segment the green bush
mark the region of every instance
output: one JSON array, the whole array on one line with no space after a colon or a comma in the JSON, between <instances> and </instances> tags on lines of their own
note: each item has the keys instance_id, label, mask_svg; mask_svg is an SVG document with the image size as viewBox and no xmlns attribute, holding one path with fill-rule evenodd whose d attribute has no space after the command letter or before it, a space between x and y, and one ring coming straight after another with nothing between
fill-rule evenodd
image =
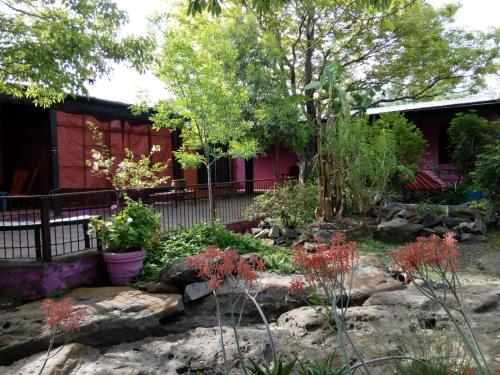
<instances>
[{"instance_id":1,"label":"green bush","mask_svg":"<svg viewBox=\"0 0 500 375\"><path fill-rule=\"evenodd\" d=\"M241 254L254 252L259 253L267 264L266 268L270 270L281 272L293 272L290 252L282 248L273 246L271 247L264 245L260 240L256 239L249 235L244 235L232 232L228 230L221 224L216 224L214 233L209 225L201 224L189 229L174 229L166 231L161 237L160 242L151 249L147 253L143 269L139 277L139 281L158 281L159 279L161 270L175 260L197 254L205 250L208 246L213 245L223 249L229 247L233 247Z\"/></svg>"},{"instance_id":2,"label":"green bush","mask_svg":"<svg viewBox=\"0 0 500 375\"><path fill-rule=\"evenodd\" d=\"M420 215L424 215L428 213L430 213L436 216L441 215L446 213L446 212L440 205L431 203L422 203L417 205L417 210Z\"/></svg>"},{"instance_id":3,"label":"green bush","mask_svg":"<svg viewBox=\"0 0 500 375\"><path fill-rule=\"evenodd\" d=\"M478 155L475 170L469 174L473 183L481 190L485 192L497 208L500 204L500 174L498 171L500 164L500 139L496 139L495 142L485 147L484 152Z\"/></svg>"},{"instance_id":4,"label":"green bush","mask_svg":"<svg viewBox=\"0 0 500 375\"><path fill-rule=\"evenodd\" d=\"M482 153L486 145L493 141L493 134L499 127L500 122L490 122L486 119L477 115L474 110L464 113L458 113L453 119L448 129L448 133L450 138L450 147L452 154L452 162L462 177L467 178L469 173L474 167L478 155Z\"/></svg>"},{"instance_id":5,"label":"green bush","mask_svg":"<svg viewBox=\"0 0 500 375\"><path fill-rule=\"evenodd\" d=\"M160 237L160 215L153 212L153 209L149 206L126 197L126 205L124 209L114 214L109 221L95 217L91 219L90 227L90 231L96 234L102 242L105 251L120 252L125 252L133 250L147 249L151 249Z\"/></svg>"},{"instance_id":6,"label":"green bush","mask_svg":"<svg viewBox=\"0 0 500 375\"><path fill-rule=\"evenodd\" d=\"M317 203L317 185L310 183L303 184L293 181L289 181L256 197L253 202L247 209L245 215L249 218L262 218L267 217L278 220L283 227L292 228L310 223L314 220Z\"/></svg>"}]
</instances>

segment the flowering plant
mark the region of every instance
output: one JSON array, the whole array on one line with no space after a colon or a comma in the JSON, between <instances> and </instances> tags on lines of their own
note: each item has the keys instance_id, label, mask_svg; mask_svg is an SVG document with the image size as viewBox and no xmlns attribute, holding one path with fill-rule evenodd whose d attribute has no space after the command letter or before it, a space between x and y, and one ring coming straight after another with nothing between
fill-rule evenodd
<instances>
[{"instance_id":1,"label":"flowering plant","mask_svg":"<svg viewBox=\"0 0 500 375\"><path fill-rule=\"evenodd\" d=\"M257 310L266 328L272 351L274 360L276 364L276 350L268 322L256 299L258 288L254 288L259 278L257 271L264 271L265 263L257 256L241 257L236 250L229 250L223 251L214 246L209 246L205 252L188 258L187 264L194 269L198 269L198 275L206 281L208 289L214 295L220 334L220 341L224 362L226 375L230 374L226 355L223 330L223 321L226 317L222 310L219 292L224 286L224 294L228 297L229 307L229 323L233 331L243 373L249 375L244 362L244 357L240 346L238 328L243 308L238 308L238 304L243 299L249 299ZM223 280L227 281L225 285Z\"/></svg>"},{"instance_id":2,"label":"flowering plant","mask_svg":"<svg viewBox=\"0 0 500 375\"><path fill-rule=\"evenodd\" d=\"M75 310L73 306L74 302L72 298L68 297L59 302L57 302L52 299L46 299L41 302L41 307L46 316L44 323L50 330L50 334L49 345L43 364L37 375L41 375L49 359L57 355L63 346L55 353L52 353L52 351L56 338L67 332L71 332L79 330L81 322L86 318L86 311L83 309Z\"/></svg>"},{"instance_id":3,"label":"flowering plant","mask_svg":"<svg viewBox=\"0 0 500 375\"><path fill-rule=\"evenodd\" d=\"M89 121L87 125L91 132L96 146L91 152L92 159L85 162L89 166L94 174L105 177L112 185L117 190L121 191L130 189L153 188L165 183L170 178L167 176L160 176L167 170L167 163L153 163L152 158L155 153L161 151L160 145L153 145L148 155L143 155L136 157L131 150L125 149L125 155L123 160L117 164L115 157L111 155L111 151L105 142L104 137L98 126Z\"/></svg>"},{"instance_id":4,"label":"flowering plant","mask_svg":"<svg viewBox=\"0 0 500 375\"><path fill-rule=\"evenodd\" d=\"M446 233L442 239L435 234L428 237L419 237L416 242L404 244L401 248L391 254L395 264L404 272L409 275L408 280L425 296L430 300L440 305L446 312L474 361L479 374L486 375L493 374L488 366L470 322L466 314L461 299L460 283L456 271L458 267L458 257L457 244L453 233ZM455 315L457 314L462 318L464 325L461 325Z\"/></svg>"},{"instance_id":5,"label":"flowering plant","mask_svg":"<svg viewBox=\"0 0 500 375\"><path fill-rule=\"evenodd\" d=\"M370 373L362 355L352 340L345 324L345 315L349 305L352 283L352 270L359 257L357 253L358 244L354 242L347 242L344 234L335 232L332 236L330 244L325 243L322 238L316 238L316 248L312 251L307 251L303 245L299 245L295 248L293 260L303 276L293 278L290 285L290 289L296 291L304 291L306 287L323 292L330 304L330 311L334 319L338 338L347 374L352 374L349 357L347 352L346 343L351 346L360 364L364 369L366 374Z\"/></svg>"},{"instance_id":6,"label":"flowering plant","mask_svg":"<svg viewBox=\"0 0 500 375\"><path fill-rule=\"evenodd\" d=\"M154 212L150 206L146 205L139 201L135 201L125 196L125 206L121 211L117 212L107 221L97 217L93 217L90 223L89 232L96 234L99 241L101 241L105 251L114 252L124 252L135 251L143 249L149 249L152 245L158 241L160 234L160 215ZM111 210L118 210L117 206L113 205Z\"/></svg>"}]
</instances>

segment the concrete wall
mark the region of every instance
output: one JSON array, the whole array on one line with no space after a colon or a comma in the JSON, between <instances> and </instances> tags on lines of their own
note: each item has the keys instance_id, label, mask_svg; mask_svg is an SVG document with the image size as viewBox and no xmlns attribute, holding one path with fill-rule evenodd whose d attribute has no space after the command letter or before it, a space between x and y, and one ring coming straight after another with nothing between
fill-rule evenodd
<instances>
[{"instance_id":1,"label":"concrete wall","mask_svg":"<svg viewBox=\"0 0 500 375\"><path fill-rule=\"evenodd\" d=\"M9 297L21 300L34 300L42 298L57 290L66 289L87 285L95 285L107 281L107 273L100 253L93 252L86 254L80 254L46 264L36 263L20 263L15 264L11 263L0 264L0 295L3 297Z\"/></svg>"}]
</instances>

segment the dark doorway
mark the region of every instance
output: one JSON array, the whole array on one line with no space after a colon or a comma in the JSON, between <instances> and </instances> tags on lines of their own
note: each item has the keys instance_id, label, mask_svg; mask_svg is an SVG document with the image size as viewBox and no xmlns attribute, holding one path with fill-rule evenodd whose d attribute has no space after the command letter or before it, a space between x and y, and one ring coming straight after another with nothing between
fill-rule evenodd
<instances>
[{"instance_id":1,"label":"dark doorway","mask_svg":"<svg viewBox=\"0 0 500 375\"><path fill-rule=\"evenodd\" d=\"M29 176L23 184L21 191L26 194L44 194L49 192L51 187L50 134L50 114L49 110L22 104L5 102L0 104L0 182L1 186L0 190L7 192L11 189L15 173L19 171L27 171Z\"/></svg>"}]
</instances>

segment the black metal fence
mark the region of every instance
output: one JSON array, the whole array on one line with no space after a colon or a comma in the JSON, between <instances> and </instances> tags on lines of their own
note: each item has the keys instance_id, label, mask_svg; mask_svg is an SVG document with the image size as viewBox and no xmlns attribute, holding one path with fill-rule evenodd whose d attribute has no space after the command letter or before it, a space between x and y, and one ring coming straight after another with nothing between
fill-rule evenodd
<instances>
[{"instance_id":1,"label":"black metal fence","mask_svg":"<svg viewBox=\"0 0 500 375\"><path fill-rule=\"evenodd\" d=\"M102 190L34 196L0 196L0 259L27 259L48 262L53 257L98 248L97 239L87 231L91 217L98 216L108 220L113 212L111 205L120 204L117 192L113 190ZM188 228L200 223L207 222L209 215L208 190L205 184L181 188L165 187L127 192L132 199L139 199L153 207L154 211L161 213L162 230L179 227ZM275 179L268 179L214 184L216 218L224 223L242 219L246 208L250 205L254 196L275 186Z\"/></svg>"}]
</instances>

